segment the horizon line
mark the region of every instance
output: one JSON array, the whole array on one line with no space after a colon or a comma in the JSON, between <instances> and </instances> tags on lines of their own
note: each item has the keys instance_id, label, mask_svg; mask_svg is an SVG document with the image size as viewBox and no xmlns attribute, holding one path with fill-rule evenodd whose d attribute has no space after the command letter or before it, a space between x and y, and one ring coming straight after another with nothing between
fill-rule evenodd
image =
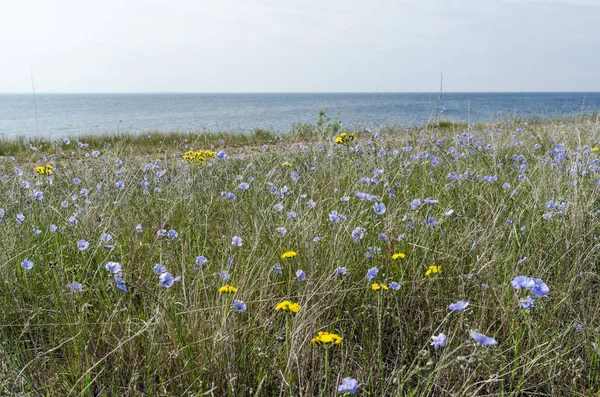
<instances>
[{"instance_id":1,"label":"horizon line","mask_svg":"<svg viewBox=\"0 0 600 397\"><path fill-rule=\"evenodd\" d=\"M310 95L319 94L368 94L372 95L383 94L432 94L439 95L440 91L380 91L378 92L368 91L291 91L287 92L283 91L250 91L212 92L208 91L204 92L200 91L148 91L126 92L113 92L107 91L105 92L35 92L36 95L171 95L175 94L184 95L249 95L271 94L306 94ZM445 94L595 94L600 93L600 91L562 91L557 91L442 91L442 96ZM33 92L0 92L0 95L29 95Z\"/></svg>"}]
</instances>

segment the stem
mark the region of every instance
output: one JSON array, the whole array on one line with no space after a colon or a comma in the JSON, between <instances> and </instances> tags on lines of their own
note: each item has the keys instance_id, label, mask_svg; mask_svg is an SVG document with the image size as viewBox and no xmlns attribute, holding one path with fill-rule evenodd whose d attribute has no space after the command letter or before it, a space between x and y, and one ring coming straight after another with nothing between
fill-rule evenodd
<instances>
[{"instance_id":1,"label":"stem","mask_svg":"<svg viewBox=\"0 0 600 397\"><path fill-rule=\"evenodd\" d=\"M327 389L328 382L329 362L329 347L326 347L325 350L325 383L323 388L321 392L321 396L323 396Z\"/></svg>"}]
</instances>

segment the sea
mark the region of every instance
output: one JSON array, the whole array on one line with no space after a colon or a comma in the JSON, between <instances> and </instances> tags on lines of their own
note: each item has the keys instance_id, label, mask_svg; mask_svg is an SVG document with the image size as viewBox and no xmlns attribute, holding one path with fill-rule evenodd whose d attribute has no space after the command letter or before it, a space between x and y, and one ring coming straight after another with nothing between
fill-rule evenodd
<instances>
[{"instance_id":1,"label":"sea","mask_svg":"<svg viewBox=\"0 0 600 397\"><path fill-rule=\"evenodd\" d=\"M561 117L572 118L600 111L600 92L561 92L557 93L442 93L441 98L439 93L272 93L206 94L200 93L78 94L0 94L0 138L35 137L55 138L91 134L138 133L159 130L164 132L179 131L188 132L209 131L246 133L260 128L284 134L300 123L315 123L321 110L333 121L340 121L345 128L352 129L420 126L434 119L476 123L485 123L513 119L544 119Z\"/></svg>"}]
</instances>

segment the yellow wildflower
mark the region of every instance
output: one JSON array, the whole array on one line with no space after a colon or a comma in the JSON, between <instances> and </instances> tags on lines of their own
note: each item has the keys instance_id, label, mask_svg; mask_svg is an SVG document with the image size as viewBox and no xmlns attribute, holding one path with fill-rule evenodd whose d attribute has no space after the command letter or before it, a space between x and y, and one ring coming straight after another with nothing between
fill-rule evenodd
<instances>
[{"instance_id":1,"label":"yellow wildflower","mask_svg":"<svg viewBox=\"0 0 600 397\"><path fill-rule=\"evenodd\" d=\"M599 151L600 149L599 147L594 147L592 150L595 152Z\"/></svg>"},{"instance_id":2,"label":"yellow wildflower","mask_svg":"<svg viewBox=\"0 0 600 397\"><path fill-rule=\"evenodd\" d=\"M293 164L288 162L284 162L280 165L283 167L293 167Z\"/></svg>"},{"instance_id":3,"label":"yellow wildflower","mask_svg":"<svg viewBox=\"0 0 600 397\"><path fill-rule=\"evenodd\" d=\"M404 253L400 252L401 253L396 253L392 255L392 259L396 260L397 259L403 259L407 256Z\"/></svg>"},{"instance_id":4,"label":"yellow wildflower","mask_svg":"<svg viewBox=\"0 0 600 397\"><path fill-rule=\"evenodd\" d=\"M42 166L38 166L37 168L36 166L36 171L41 175L45 174L46 168Z\"/></svg>"},{"instance_id":5,"label":"yellow wildflower","mask_svg":"<svg viewBox=\"0 0 600 397\"><path fill-rule=\"evenodd\" d=\"M374 283L371 285L371 289L374 291L378 291L381 290L385 291L389 289L389 288L387 285L383 284Z\"/></svg>"},{"instance_id":6,"label":"yellow wildflower","mask_svg":"<svg viewBox=\"0 0 600 397\"><path fill-rule=\"evenodd\" d=\"M294 313L298 313L302 307L297 303L285 300L276 305L275 310L276 311L288 311Z\"/></svg>"},{"instance_id":7,"label":"yellow wildflower","mask_svg":"<svg viewBox=\"0 0 600 397\"><path fill-rule=\"evenodd\" d=\"M45 169L46 174L50 175L51 173L52 175L53 166L49 164L46 164Z\"/></svg>"},{"instance_id":8,"label":"yellow wildflower","mask_svg":"<svg viewBox=\"0 0 600 397\"><path fill-rule=\"evenodd\" d=\"M237 288L234 287L230 285L225 285L221 287L220 287L218 291L220 293L235 293L238 291Z\"/></svg>"},{"instance_id":9,"label":"yellow wildflower","mask_svg":"<svg viewBox=\"0 0 600 397\"><path fill-rule=\"evenodd\" d=\"M428 276L434 273L438 273L441 272L441 266L430 266L426 272L425 275Z\"/></svg>"},{"instance_id":10,"label":"yellow wildflower","mask_svg":"<svg viewBox=\"0 0 600 397\"><path fill-rule=\"evenodd\" d=\"M335 140L335 144L346 144L356 139L356 135L353 133L347 134L349 133L343 132L337 136Z\"/></svg>"},{"instance_id":11,"label":"yellow wildflower","mask_svg":"<svg viewBox=\"0 0 600 397\"><path fill-rule=\"evenodd\" d=\"M312 343L317 344L323 346L327 348L333 345L340 345L343 339L340 335L334 333L324 332L318 332L318 335L311 340Z\"/></svg>"},{"instance_id":12,"label":"yellow wildflower","mask_svg":"<svg viewBox=\"0 0 600 397\"><path fill-rule=\"evenodd\" d=\"M284 253L283 253L281 257L283 259L288 258L292 258L297 256L297 253L294 251L288 251Z\"/></svg>"}]
</instances>

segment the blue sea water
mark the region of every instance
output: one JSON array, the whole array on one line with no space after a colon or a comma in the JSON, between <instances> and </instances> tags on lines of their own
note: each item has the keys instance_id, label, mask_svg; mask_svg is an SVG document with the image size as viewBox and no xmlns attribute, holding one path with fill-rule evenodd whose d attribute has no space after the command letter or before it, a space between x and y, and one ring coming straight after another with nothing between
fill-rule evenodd
<instances>
[{"instance_id":1,"label":"blue sea water","mask_svg":"<svg viewBox=\"0 0 600 397\"><path fill-rule=\"evenodd\" d=\"M240 132L261 128L283 132L291 130L294 124L300 122L315 122L321 109L335 120L340 120L346 128L422 125L435 115L438 93L321 93L315 94L284 93L280 94L37 94L35 102L32 94L0 94L0 137L31 136L58 137L88 133L141 132L149 130L176 131L195 131L210 130ZM586 113L600 111L600 93L443 93L440 103L440 119L476 122L489 122L512 118L550 118L560 116L573 117Z\"/></svg>"}]
</instances>

